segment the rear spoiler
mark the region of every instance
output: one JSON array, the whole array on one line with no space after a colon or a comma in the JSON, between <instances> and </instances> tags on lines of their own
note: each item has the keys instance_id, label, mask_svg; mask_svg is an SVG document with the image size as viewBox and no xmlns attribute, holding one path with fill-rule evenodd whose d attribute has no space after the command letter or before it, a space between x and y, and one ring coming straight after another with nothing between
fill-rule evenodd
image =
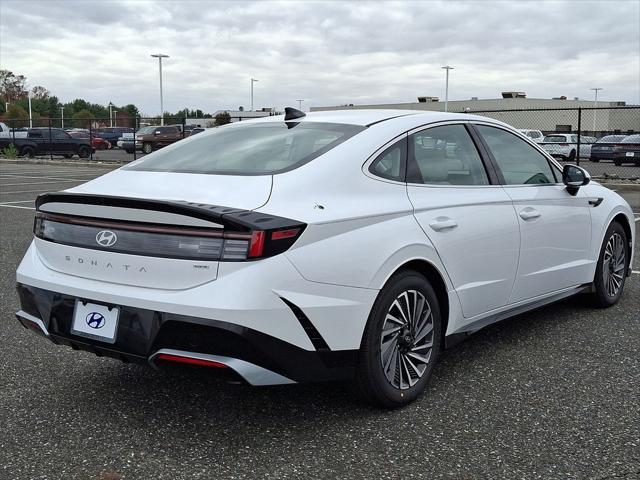
<instances>
[{"instance_id":1,"label":"rear spoiler","mask_svg":"<svg viewBox=\"0 0 640 480\"><path fill-rule=\"evenodd\" d=\"M157 211L187 216L203 220L221 224L226 228L240 232L249 232L255 230L277 230L297 228L305 228L305 224L296 220L258 212L230 207L174 200L140 199L136 198L78 193L57 192L38 195L35 203L37 211L41 211L41 207L49 203L66 203L128 208L143 210Z\"/></svg>"}]
</instances>

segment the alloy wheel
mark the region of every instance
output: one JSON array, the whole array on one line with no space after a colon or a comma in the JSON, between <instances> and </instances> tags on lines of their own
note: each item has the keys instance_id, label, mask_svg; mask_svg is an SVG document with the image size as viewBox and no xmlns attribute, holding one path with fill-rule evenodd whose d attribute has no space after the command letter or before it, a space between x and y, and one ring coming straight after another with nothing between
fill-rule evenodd
<instances>
[{"instance_id":1,"label":"alloy wheel","mask_svg":"<svg viewBox=\"0 0 640 480\"><path fill-rule=\"evenodd\" d=\"M609 239L606 245L604 252L602 274L603 272L603 280L607 294L611 297L615 297L619 292L623 285L624 271L626 264L626 255L623 238L619 233L614 233Z\"/></svg>"},{"instance_id":2,"label":"alloy wheel","mask_svg":"<svg viewBox=\"0 0 640 480\"><path fill-rule=\"evenodd\" d=\"M381 351L380 357L384 374L391 385L401 390L407 389L415 385L423 376L431 359L433 344L434 322L430 305L423 294L416 290L406 290L397 296L387 312L382 330L380 343Z\"/></svg>"}]
</instances>

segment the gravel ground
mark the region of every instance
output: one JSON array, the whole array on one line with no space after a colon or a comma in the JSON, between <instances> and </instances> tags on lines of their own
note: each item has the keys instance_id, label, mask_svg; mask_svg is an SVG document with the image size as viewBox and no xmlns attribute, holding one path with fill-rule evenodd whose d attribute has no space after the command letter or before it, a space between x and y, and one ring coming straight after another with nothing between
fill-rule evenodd
<instances>
[{"instance_id":1,"label":"gravel ground","mask_svg":"<svg viewBox=\"0 0 640 480\"><path fill-rule=\"evenodd\" d=\"M187 369L156 371L56 346L24 330L12 316L18 306L13 273L31 238L33 199L38 191L63 189L98 174L103 170L62 167L0 165L0 310L0 479L207 479L302 478L557 479L638 479L640 470L640 274L629 278L622 302L607 311L594 309L580 296L487 328L442 355L427 393L410 406L398 411L381 411L356 403L345 384L256 388L225 383L207 371Z\"/></svg>"}]
</instances>

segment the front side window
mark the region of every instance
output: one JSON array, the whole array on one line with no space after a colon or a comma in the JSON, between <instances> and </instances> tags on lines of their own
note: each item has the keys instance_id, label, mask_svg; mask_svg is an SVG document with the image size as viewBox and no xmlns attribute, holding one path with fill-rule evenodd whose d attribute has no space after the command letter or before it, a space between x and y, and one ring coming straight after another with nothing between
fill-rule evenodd
<instances>
[{"instance_id":1,"label":"front side window","mask_svg":"<svg viewBox=\"0 0 640 480\"><path fill-rule=\"evenodd\" d=\"M513 134L498 128L481 125L477 125L476 127L486 142L504 178L505 184L510 185L539 184L552 184L556 182L554 174L547 158L532 146Z\"/></svg>"},{"instance_id":2,"label":"front side window","mask_svg":"<svg viewBox=\"0 0 640 480\"><path fill-rule=\"evenodd\" d=\"M61 130L52 130L52 138L57 139L67 139L71 137L65 132Z\"/></svg>"},{"instance_id":3,"label":"front side window","mask_svg":"<svg viewBox=\"0 0 640 480\"><path fill-rule=\"evenodd\" d=\"M449 125L431 128L412 134L409 138L408 175L407 181L411 183L453 185L489 185L489 180L480 156L464 125Z\"/></svg>"},{"instance_id":4,"label":"front side window","mask_svg":"<svg viewBox=\"0 0 640 480\"><path fill-rule=\"evenodd\" d=\"M305 122L267 122L253 123L248 121L246 125L235 125L213 129L209 132L190 137L147 156L141 162L124 168L129 170L210 174L253 175L273 174L296 168L327 152L366 128L358 125Z\"/></svg>"}]
</instances>

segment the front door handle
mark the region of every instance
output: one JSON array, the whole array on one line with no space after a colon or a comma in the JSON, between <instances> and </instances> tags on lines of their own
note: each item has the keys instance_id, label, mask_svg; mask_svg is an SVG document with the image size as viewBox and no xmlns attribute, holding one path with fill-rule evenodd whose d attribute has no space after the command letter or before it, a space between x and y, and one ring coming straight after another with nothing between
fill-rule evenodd
<instances>
[{"instance_id":1,"label":"front door handle","mask_svg":"<svg viewBox=\"0 0 640 480\"><path fill-rule=\"evenodd\" d=\"M538 218L542 215L541 214L537 209L530 207L524 208L526 209L521 210L519 214L522 219L525 220L530 220Z\"/></svg>"},{"instance_id":2,"label":"front door handle","mask_svg":"<svg viewBox=\"0 0 640 480\"><path fill-rule=\"evenodd\" d=\"M456 228L458 225L456 221L448 217L438 217L433 221L428 224L432 229L436 231L440 231L448 229Z\"/></svg>"}]
</instances>

